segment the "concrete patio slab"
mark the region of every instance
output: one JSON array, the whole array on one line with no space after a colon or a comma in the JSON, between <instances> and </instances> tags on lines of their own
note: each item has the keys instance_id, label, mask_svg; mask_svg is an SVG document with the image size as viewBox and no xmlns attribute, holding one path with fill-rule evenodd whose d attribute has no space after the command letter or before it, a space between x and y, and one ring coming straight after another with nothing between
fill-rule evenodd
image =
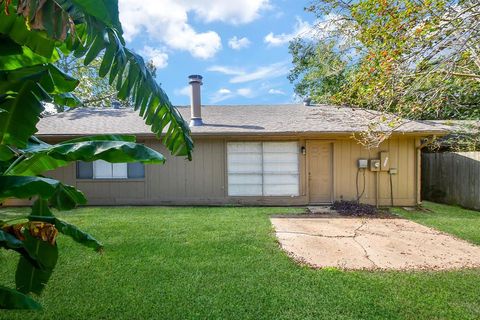
<instances>
[{"instance_id":1,"label":"concrete patio slab","mask_svg":"<svg viewBox=\"0 0 480 320\"><path fill-rule=\"evenodd\" d=\"M452 236L405 219L347 218L284 218L276 217L271 219L282 248L295 259L314 267L335 267L348 270L367 269L400 270L440 270L470 268L480 268L480 247Z\"/></svg>"}]
</instances>

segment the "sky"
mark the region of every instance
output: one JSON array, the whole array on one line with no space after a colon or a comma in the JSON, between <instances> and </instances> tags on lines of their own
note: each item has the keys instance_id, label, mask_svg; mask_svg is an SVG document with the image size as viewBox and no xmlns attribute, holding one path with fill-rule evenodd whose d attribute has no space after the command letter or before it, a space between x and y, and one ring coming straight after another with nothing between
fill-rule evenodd
<instances>
[{"instance_id":1,"label":"sky","mask_svg":"<svg viewBox=\"0 0 480 320\"><path fill-rule=\"evenodd\" d=\"M303 8L309 4L310 0L120 0L120 17L128 47L140 54L147 60L152 60L157 68L157 80L175 105L189 105L188 74L199 74L203 76L202 104L281 104L294 102L293 86L287 78L291 66L291 57L288 51L288 45L290 40L310 29L314 19L314 15L304 12Z\"/></svg>"}]
</instances>

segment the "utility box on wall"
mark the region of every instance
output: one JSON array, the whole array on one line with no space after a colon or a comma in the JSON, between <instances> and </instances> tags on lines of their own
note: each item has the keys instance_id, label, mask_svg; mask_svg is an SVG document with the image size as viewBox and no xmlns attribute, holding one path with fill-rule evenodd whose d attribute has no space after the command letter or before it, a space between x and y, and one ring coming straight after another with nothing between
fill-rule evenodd
<instances>
[{"instance_id":1,"label":"utility box on wall","mask_svg":"<svg viewBox=\"0 0 480 320\"><path fill-rule=\"evenodd\" d=\"M368 160L366 159L359 159L358 162L358 168L361 169L367 169L368 167Z\"/></svg>"},{"instance_id":2,"label":"utility box on wall","mask_svg":"<svg viewBox=\"0 0 480 320\"><path fill-rule=\"evenodd\" d=\"M389 171L390 167L390 161L389 152L380 152L380 170L383 171Z\"/></svg>"},{"instance_id":3,"label":"utility box on wall","mask_svg":"<svg viewBox=\"0 0 480 320\"><path fill-rule=\"evenodd\" d=\"M380 160L378 159L371 159L370 162L370 170L373 171L380 171Z\"/></svg>"}]
</instances>

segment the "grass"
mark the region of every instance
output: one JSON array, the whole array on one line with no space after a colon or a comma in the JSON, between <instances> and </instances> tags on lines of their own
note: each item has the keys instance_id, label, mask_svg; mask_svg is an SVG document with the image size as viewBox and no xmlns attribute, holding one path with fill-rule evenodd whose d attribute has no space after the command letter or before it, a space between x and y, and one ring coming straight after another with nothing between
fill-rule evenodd
<instances>
[{"instance_id":1,"label":"grass","mask_svg":"<svg viewBox=\"0 0 480 320\"><path fill-rule=\"evenodd\" d=\"M450 233L476 244L480 245L480 212L478 211L469 210L458 207L428 202L424 202L423 207L428 210L416 211L408 211L401 209L395 209L395 213L419 223L432 227L445 232Z\"/></svg>"},{"instance_id":2,"label":"grass","mask_svg":"<svg viewBox=\"0 0 480 320\"><path fill-rule=\"evenodd\" d=\"M63 237L58 240L61 254L57 268L45 291L38 299L45 307L41 312L0 311L0 319L234 319L480 319L480 269L449 272L345 272L334 269L316 270L297 265L278 248L268 217L273 214L299 212L294 208L196 208L126 207L122 208L84 208L60 214L63 219L76 224L103 241L107 250L102 254L98 254ZM2 250L0 254L0 283L13 287L13 278L15 265L13 253ZM459 212L458 218L467 224L480 221L480 214L476 217ZM413 213L408 213L414 219L420 219Z\"/></svg>"}]
</instances>

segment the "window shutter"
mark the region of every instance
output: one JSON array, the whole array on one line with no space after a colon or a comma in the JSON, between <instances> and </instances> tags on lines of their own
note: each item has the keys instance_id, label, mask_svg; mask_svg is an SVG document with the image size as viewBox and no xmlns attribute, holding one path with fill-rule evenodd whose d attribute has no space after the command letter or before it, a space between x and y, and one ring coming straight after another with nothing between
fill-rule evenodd
<instances>
[{"instance_id":1,"label":"window shutter","mask_svg":"<svg viewBox=\"0 0 480 320\"><path fill-rule=\"evenodd\" d=\"M76 168L77 169L76 173L77 179L93 179L93 164L94 163L90 162L77 161Z\"/></svg>"}]
</instances>

